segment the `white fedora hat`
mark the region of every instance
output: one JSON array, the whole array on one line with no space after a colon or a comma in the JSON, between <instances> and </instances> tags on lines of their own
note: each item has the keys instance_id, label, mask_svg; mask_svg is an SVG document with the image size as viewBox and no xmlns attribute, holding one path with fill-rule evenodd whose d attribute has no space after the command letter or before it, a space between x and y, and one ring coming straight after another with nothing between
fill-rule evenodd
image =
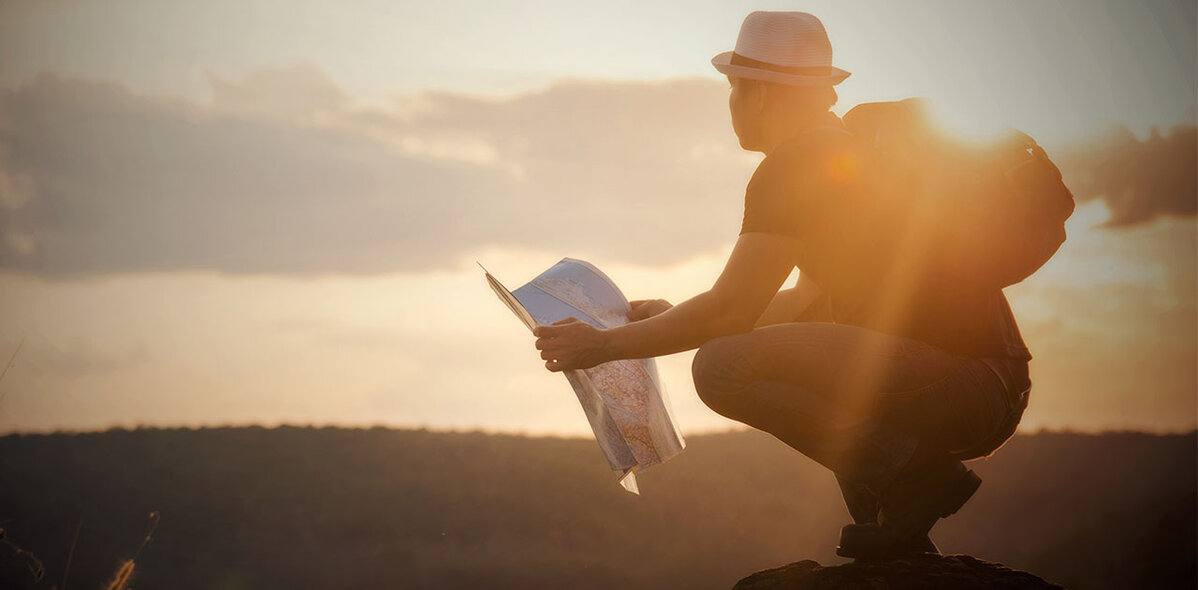
<instances>
[{"instance_id":1,"label":"white fedora hat","mask_svg":"<svg viewBox=\"0 0 1198 590\"><path fill-rule=\"evenodd\" d=\"M792 85L819 86L839 84L851 74L832 65L832 48L823 24L813 15L801 12L774 12L756 11L749 14L742 23L734 50L718 54L711 60L714 67L725 75Z\"/></svg>"}]
</instances>

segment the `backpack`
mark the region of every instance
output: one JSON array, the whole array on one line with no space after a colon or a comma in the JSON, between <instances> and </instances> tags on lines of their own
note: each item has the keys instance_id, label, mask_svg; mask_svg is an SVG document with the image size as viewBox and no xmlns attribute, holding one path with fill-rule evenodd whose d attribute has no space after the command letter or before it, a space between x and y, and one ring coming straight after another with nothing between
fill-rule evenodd
<instances>
[{"instance_id":1,"label":"backpack","mask_svg":"<svg viewBox=\"0 0 1198 590\"><path fill-rule=\"evenodd\" d=\"M883 218L885 248L892 260L907 266L903 271L934 278L936 283L982 290L998 289L1020 282L1044 265L1065 241L1064 221L1073 213L1074 200L1059 171L1039 145L1028 135L1013 129L999 140L986 143L972 143L950 137L933 126L923 99L916 98L893 102L865 103L853 108L841 118L864 156L863 175L865 186Z\"/></svg>"}]
</instances>

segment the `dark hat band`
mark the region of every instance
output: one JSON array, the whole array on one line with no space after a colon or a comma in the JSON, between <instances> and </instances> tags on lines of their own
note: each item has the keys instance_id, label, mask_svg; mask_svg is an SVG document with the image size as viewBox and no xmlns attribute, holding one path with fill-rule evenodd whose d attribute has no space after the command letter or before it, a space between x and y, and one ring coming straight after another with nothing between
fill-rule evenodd
<instances>
[{"instance_id":1,"label":"dark hat band","mask_svg":"<svg viewBox=\"0 0 1198 590\"><path fill-rule=\"evenodd\" d=\"M842 73L832 67L828 66L783 66L749 58L733 52L729 64L782 73L806 76L825 77L830 77Z\"/></svg>"}]
</instances>

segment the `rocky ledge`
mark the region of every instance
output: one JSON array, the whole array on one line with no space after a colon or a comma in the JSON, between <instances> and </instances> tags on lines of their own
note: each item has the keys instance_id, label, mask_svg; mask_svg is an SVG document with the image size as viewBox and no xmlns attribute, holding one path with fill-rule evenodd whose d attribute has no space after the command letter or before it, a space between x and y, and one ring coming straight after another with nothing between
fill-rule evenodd
<instances>
[{"instance_id":1,"label":"rocky ledge","mask_svg":"<svg viewBox=\"0 0 1198 590\"><path fill-rule=\"evenodd\" d=\"M741 580L733 587L737 590L935 590L1011 589L1064 590L1061 586L1046 581L1030 573L1011 569L997 563L983 561L967 555L928 555L885 561L852 563L838 566L824 566L815 561L807 560L755 573Z\"/></svg>"}]
</instances>

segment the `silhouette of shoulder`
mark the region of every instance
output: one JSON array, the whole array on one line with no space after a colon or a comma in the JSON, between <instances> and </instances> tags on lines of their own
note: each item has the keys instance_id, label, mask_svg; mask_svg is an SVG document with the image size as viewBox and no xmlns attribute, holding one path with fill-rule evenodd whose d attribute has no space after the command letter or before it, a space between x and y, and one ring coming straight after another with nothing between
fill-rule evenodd
<instances>
[{"instance_id":1,"label":"silhouette of shoulder","mask_svg":"<svg viewBox=\"0 0 1198 590\"><path fill-rule=\"evenodd\" d=\"M761 162L747 186L741 233L758 232L778 234L798 238L810 236L816 223L821 227L840 218L850 204L847 200L859 181L860 159L851 136L841 128L833 126L821 126L806 130L781 145Z\"/></svg>"}]
</instances>

